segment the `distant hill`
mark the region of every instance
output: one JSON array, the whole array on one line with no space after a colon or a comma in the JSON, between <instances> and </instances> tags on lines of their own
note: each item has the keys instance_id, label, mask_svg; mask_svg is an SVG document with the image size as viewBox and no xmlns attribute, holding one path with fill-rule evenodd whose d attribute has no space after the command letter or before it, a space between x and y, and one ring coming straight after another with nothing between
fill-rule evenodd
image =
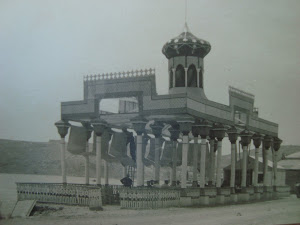
<instances>
[{"instance_id":1,"label":"distant hill","mask_svg":"<svg viewBox=\"0 0 300 225\"><path fill-rule=\"evenodd\" d=\"M15 173L34 174L57 175L61 175L60 148L59 141L52 140L48 142L34 142L20 141L8 140L0 139L0 173ZM66 150L66 161L67 175L74 176L84 176L84 157L79 155L73 155ZM90 173L91 177L95 177L95 157L90 157ZM112 171L112 176L117 176L116 172L120 171L121 165L119 169Z\"/></svg>"},{"instance_id":2,"label":"distant hill","mask_svg":"<svg viewBox=\"0 0 300 225\"><path fill-rule=\"evenodd\" d=\"M51 140L48 142L34 142L0 139L0 173L32 174L51 175L61 175L60 149L59 140ZM84 176L85 172L84 161L84 157L80 155L74 155L66 151L66 163L67 175L72 176ZM123 175L123 166L119 163L111 163L109 166L109 177L120 179ZM90 159L90 177L96 177L96 170L95 158L93 155ZM145 176L152 180L152 168L145 168ZM89 148L93 148L91 144ZM104 171L102 167L102 172Z\"/></svg>"},{"instance_id":3,"label":"distant hill","mask_svg":"<svg viewBox=\"0 0 300 225\"><path fill-rule=\"evenodd\" d=\"M61 175L60 150L59 141L55 140L51 140L48 142L34 142L20 141L0 139L0 173L40 174L47 175ZM84 176L84 157L79 155L73 155L66 150L66 161L67 175L72 176ZM112 178L121 178L123 175L123 167L118 163L111 163L109 173ZM278 159L281 159L283 153L287 155L300 151L300 146L286 145L288 146L282 146L280 150ZM95 178L95 157L90 157L90 176ZM222 168L230 164L231 157L230 154L222 156ZM161 179L168 179L170 172L169 168L163 169L162 167L161 175ZM153 175L152 168L145 168L145 179L152 179ZM254 150L250 150L250 155L254 155ZM270 150L269 159L273 158ZM241 158L242 156L242 148L241 150ZM261 156L261 149L260 154Z\"/></svg>"}]
</instances>

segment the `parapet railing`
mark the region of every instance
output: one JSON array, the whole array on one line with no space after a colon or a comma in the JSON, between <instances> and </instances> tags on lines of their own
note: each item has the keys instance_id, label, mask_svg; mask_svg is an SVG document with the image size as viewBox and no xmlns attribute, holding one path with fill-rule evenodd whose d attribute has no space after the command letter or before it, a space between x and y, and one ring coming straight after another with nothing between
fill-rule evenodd
<instances>
[{"instance_id":1,"label":"parapet railing","mask_svg":"<svg viewBox=\"0 0 300 225\"><path fill-rule=\"evenodd\" d=\"M17 183L17 192L18 200L36 200L43 203L51 203L71 205L89 206L94 205L102 205L101 188L97 186L93 185L64 184L54 183Z\"/></svg>"},{"instance_id":2,"label":"parapet railing","mask_svg":"<svg viewBox=\"0 0 300 225\"><path fill-rule=\"evenodd\" d=\"M119 72L109 73L89 75L84 76L84 81L92 81L103 80L116 79L134 77L141 77L146 76L155 75L155 69L153 68L149 68L151 69L136 70Z\"/></svg>"},{"instance_id":3,"label":"parapet railing","mask_svg":"<svg viewBox=\"0 0 300 225\"><path fill-rule=\"evenodd\" d=\"M166 188L165 189L161 188L148 188L124 188L120 190L120 200L121 208L140 209L154 209L159 208L174 207L179 205L180 201L180 189Z\"/></svg>"},{"instance_id":4,"label":"parapet railing","mask_svg":"<svg viewBox=\"0 0 300 225\"><path fill-rule=\"evenodd\" d=\"M243 96L246 97L250 98L254 100L255 96L255 95L252 94L236 88L231 86L229 86L229 93L232 92Z\"/></svg>"}]
</instances>

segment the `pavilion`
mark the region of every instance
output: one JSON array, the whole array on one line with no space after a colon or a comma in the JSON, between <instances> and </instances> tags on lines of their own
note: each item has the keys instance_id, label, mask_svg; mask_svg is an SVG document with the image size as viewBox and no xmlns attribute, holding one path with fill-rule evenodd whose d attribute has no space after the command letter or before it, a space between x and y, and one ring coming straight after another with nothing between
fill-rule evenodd
<instances>
[{"instance_id":1,"label":"pavilion","mask_svg":"<svg viewBox=\"0 0 300 225\"><path fill-rule=\"evenodd\" d=\"M154 165L154 178L155 182L160 182L160 166L165 165L172 167L172 186L176 186L177 175L176 166L181 165L181 174L186 174L189 163L193 168L193 184L191 188L187 186L187 179L185 175L181 175L179 193L170 188L169 193L174 192L173 200L179 196L181 205L223 203L228 199L233 202L255 199L266 198L272 198L274 192L280 192L281 188L270 186L264 176L264 188L260 189L257 185L258 171L258 153L261 143L265 159L271 147L278 152L282 141L278 137L278 124L259 118L258 109L254 107L254 95L229 86L229 105L221 104L207 99L203 80L204 72L204 58L211 50L210 43L193 35L185 23L183 32L178 36L169 40L162 48L162 53L166 56L168 63L169 93L165 95L158 95L156 91L156 83L155 70L152 69L84 76L84 100L61 102L61 120L55 124L61 137L61 159L63 183L67 183L65 168L65 137L70 126L69 121L80 122L86 131L81 133L87 143L93 131L96 137L94 140L96 161L96 175L97 185L101 185L101 166L102 158L106 161L121 161L124 157L124 153L128 139L133 134L127 130L133 129L136 134L135 142L136 156L133 165L136 170L136 181L135 188L120 194L122 207L142 207L139 197L145 199L144 178L144 166ZM135 98L139 109L117 113L101 113L100 103L103 99L124 98ZM222 187L221 167L222 143L224 136L228 135L231 146L231 165L230 184L227 189ZM253 186L247 186L247 169L248 147L252 140L256 148L256 153L253 168ZM241 173L241 189L237 190L235 182L236 153L238 136L243 150L243 155ZM145 156L145 148L146 144L152 144L148 155L152 156L151 160ZM170 136L170 141L165 141L165 148L162 152L162 135ZM209 162L206 161L207 145L209 145ZM264 162L264 174L268 173L268 165ZM81 151L86 158L88 164L89 153ZM109 154L109 148L113 148L114 155ZM275 162L274 168L275 180L277 171ZM132 205L128 199L139 202ZM208 187L205 181L205 177L209 177ZM154 139L149 137L148 132L154 135ZM168 206L176 204L162 203ZM181 138L180 149L178 142ZM123 130L116 133L116 129ZM193 139L193 144L189 143Z\"/></svg>"}]
</instances>

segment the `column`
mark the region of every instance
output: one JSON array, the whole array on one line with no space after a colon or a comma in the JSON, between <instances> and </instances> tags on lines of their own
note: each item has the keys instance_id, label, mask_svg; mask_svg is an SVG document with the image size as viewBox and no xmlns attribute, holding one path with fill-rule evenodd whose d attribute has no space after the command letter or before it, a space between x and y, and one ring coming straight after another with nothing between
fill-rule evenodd
<instances>
[{"instance_id":1,"label":"column","mask_svg":"<svg viewBox=\"0 0 300 225\"><path fill-rule=\"evenodd\" d=\"M101 137L107 127L107 123L105 121L98 118L94 120L93 119L92 123L96 137L96 183L97 185L101 185Z\"/></svg>"},{"instance_id":2,"label":"column","mask_svg":"<svg viewBox=\"0 0 300 225\"><path fill-rule=\"evenodd\" d=\"M172 68L173 76L173 86L174 88L176 83L175 82L175 71L176 73L175 68Z\"/></svg>"},{"instance_id":3,"label":"column","mask_svg":"<svg viewBox=\"0 0 300 225\"><path fill-rule=\"evenodd\" d=\"M93 130L93 129L89 123L82 123L83 126L86 130L86 139L87 137L86 146L86 151L84 155L83 155L85 159L85 184L89 185L89 153L90 155L89 150L89 139L91 138L91 134Z\"/></svg>"},{"instance_id":4,"label":"column","mask_svg":"<svg viewBox=\"0 0 300 225\"><path fill-rule=\"evenodd\" d=\"M276 161L277 157L277 151L274 151L274 149L272 149L272 153L274 154L273 161L273 171L274 175L273 182L273 186L277 186L277 159Z\"/></svg>"},{"instance_id":5,"label":"column","mask_svg":"<svg viewBox=\"0 0 300 225\"><path fill-rule=\"evenodd\" d=\"M155 157L154 174L154 181L159 184L160 180L160 163L161 145L161 136L163 125L163 123L158 121L155 121L154 124L150 125L152 132L155 136Z\"/></svg>"},{"instance_id":6,"label":"column","mask_svg":"<svg viewBox=\"0 0 300 225\"><path fill-rule=\"evenodd\" d=\"M236 143L234 142L235 143L231 143L231 170L230 185L232 192L235 190L235 174L236 170L235 172L236 164Z\"/></svg>"},{"instance_id":7,"label":"column","mask_svg":"<svg viewBox=\"0 0 300 225\"><path fill-rule=\"evenodd\" d=\"M222 183L221 182L221 175L222 171L220 170L222 170L221 165L222 149L222 139L218 139L217 155L217 168L216 183L216 187L219 188L220 188Z\"/></svg>"},{"instance_id":8,"label":"column","mask_svg":"<svg viewBox=\"0 0 300 225\"><path fill-rule=\"evenodd\" d=\"M231 127L227 132L229 139L231 143L231 170L230 183L231 193L234 194L235 192L235 181L236 163L236 142L238 137L238 133L236 128L235 127Z\"/></svg>"},{"instance_id":9,"label":"column","mask_svg":"<svg viewBox=\"0 0 300 225\"><path fill-rule=\"evenodd\" d=\"M264 148L263 150L265 154L264 159L265 159L264 168L263 175L264 173L263 179L263 183L264 187L269 186L268 181L268 174L267 176L268 172L268 151L271 145L272 139L270 136L266 135L264 138L263 143Z\"/></svg>"},{"instance_id":10,"label":"column","mask_svg":"<svg viewBox=\"0 0 300 225\"><path fill-rule=\"evenodd\" d=\"M207 120L202 120L199 125L199 134L201 137L201 154L200 171L200 188L204 188L205 186L205 175L206 153L206 140L209 135L211 127L212 127Z\"/></svg>"},{"instance_id":11,"label":"column","mask_svg":"<svg viewBox=\"0 0 300 225\"><path fill-rule=\"evenodd\" d=\"M187 177L186 176L187 172L188 154L189 143L189 139L188 135L191 130L192 124L194 121L193 119L189 118L185 120L178 121L178 123L180 127L180 131L181 131L183 135L182 146L182 162L181 181L181 188L186 188Z\"/></svg>"},{"instance_id":12,"label":"column","mask_svg":"<svg viewBox=\"0 0 300 225\"><path fill-rule=\"evenodd\" d=\"M143 136L142 136L145 131L145 126L147 123L147 122L143 117L139 116L135 118L131 119L133 127L137 134L137 141L136 145L137 145L136 151L137 151L136 155L137 175L137 186L144 186L144 171L143 156L144 158L143 151Z\"/></svg>"},{"instance_id":13,"label":"column","mask_svg":"<svg viewBox=\"0 0 300 225\"><path fill-rule=\"evenodd\" d=\"M198 145L199 147L198 143L199 129L199 124L196 124L192 126L192 133L194 137L193 154L193 181L192 185L193 187L197 187L198 185L198 157L198 150L199 152Z\"/></svg>"},{"instance_id":14,"label":"column","mask_svg":"<svg viewBox=\"0 0 300 225\"><path fill-rule=\"evenodd\" d=\"M149 138L149 136L145 133L142 138L143 142L142 140L142 159L143 163L142 170L142 179L144 183L145 178L144 177L144 173L145 167L144 162L145 158L143 157L145 157L146 149Z\"/></svg>"},{"instance_id":15,"label":"column","mask_svg":"<svg viewBox=\"0 0 300 225\"><path fill-rule=\"evenodd\" d=\"M214 134L216 137L218 141L217 150L217 170L216 183L216 187L219 188L221 187L222 183L221 177L222 171L221 165L222 153L222 141L225 135L225 131L226 131L225 127L221 124L220 123L216 123L213 128Z\"/></svg>"},{"instance_id":16,"label":"column","mask_svg":"<svg viewBox=\"0 0 300 225\"><path fill-rule=\"evenodd\" d=\"M179 125L177 124L173 125L172 126L169 130L171 137L170 138L173 143L172 160L172 173L171 171L172 181L171 186L176 186L177 182L176 170L177 166L177 140L179 136L180 131L179 130Z\"/></svg>"},{"instance_id":17,"label":"column","mask_svg":"<svg viewBox=\"0 0 300 225\"><path fill-rule=\"evenodd\" d=\"M56 128L57 127L59 135L60 135L61 139L60 145L61 151L61 160L62 178L62 183L65 184L67 183L66 175L65 158L65 147L66 149L65 142L65 136L67 135L69 127L71 126L68 122L61 120L55 123Z\"/></svg>"},{"instance_id":18,"label":"column","mask_svg":"<svg viewBox=\"0 0 300 225\"><path fill-rule=\"evenodd\" d=\"M108 186L109 184L109 162L106 160L104 160L104 172L105 182L105 186Z\"/></svg>"},{"instance_id":19,"label":"column","mask_svg":"<svg viewBox=\"0 0 300 225\"><path fill-rule=\"evenodd\" d=\"M89 156L87 152L85 156L84 154L85 162L85 184L87 184L88 186L89 182ZM86 148L88 149L89 144L87 141Z\"/></svg>"},{"instance_id":20,"label":"column","mask_svg":"<svg viewBox=\"0 0 300 225\"><path fill-rule=\"evenodd\" d=\"M216 144L215 137L213 131L214 130L210 130L209 138L210 138L209 142L210 146L210 164L209 179L209 183L208 181L209 186L211 186L215 185L215 153L217 149L217 145L215 149L215 142Z\"/></svg>"},{"instance_id":21,"label":"column","mask_svg":"<svg viewBox=\"0 0 300 225\"><path fill-rule=\"evenodd\" d=\"M197 87L199 87L199 82L200 84L199 79L199 74L201 70L200 68L197 68Z\"/></svg>"},{"instance_id":22,"label":"column","mask_svg":"<svg viewBox=\"0 0 300 225\"><path fill-rule=\"evenodd\" d=\"M276 190L276 186L278 185L277 182L277 163L278 151L280 148L280 146L282 142L282 140L277 137L274 137L274 141L273 145L274 151L274 160L273 164L274 174L274 187L275 187L274 189Z\"/></svg>"},{"instance_id":23,"label":"column","mask_svg":"<svg viewBox=\"0 0 300 225\"><path fill-rule=\"evenodd\" d=\"M121 178L123 178L127 176L127 171L126 166L123 166L123 177Z\"/></svg>"},{"instance_id":24,"label":"column","mask_svg":"<svg viewBox=\"0 0 300 225\"><path fill-rule=\"evenodd\" d=\"M201 153L200 170L200 188L204 188L205 186L205 167L206 151L206 138L201 137Z\"/></svg>"},{"instance_id":25,"label":"column","mask_svg":"<svg viewBox=\"0 0 300 225\"><path fill-rule=\"evenodd\" d=\"M247 149L248 151L248 146L246 145L244 146L243 147L243 151L242 166L242 176L241 187L244 188L246 187L247 175L247 166L248 154Z\"/></svg>"},{"instance_id":26,"label":"column","mask_svg":"<svg viewBox=\"0 0 300 225\"><path fill-rule=\"evenodd\" d=\"M247 171L248 153L248 146L251 142L251 136L252 136L248 130L246 129L240 133L241 140L241 144L243 148L243 152L242 169L242 178L241 185L242 189L245 188L246 188L247 175Z\"/></svg>"},{"instance_id":27,"label":"column","mask_svg":"<svg viewBox=\"0 0 300 225\"><path fill-rule=\"evenodd\" d=\"M258 163L259 153L259 148L261 144L262 140L262 138L260 134L257 133L253 135L252 140L253 138L253 143L255 147L255 159L254 163L253 184L254 186L258 186L258 165L259 161Z\"/></svg>"},{"instance_id":28,"label":"column","mask_svg":"<svg viewBox=\"0 0 300 225\"><path fill-rule=\"evenodd\" d=\"M187 74L188 68L184 68L185 72L185 87L187 87Z\"/></svg>"}]
</instances>

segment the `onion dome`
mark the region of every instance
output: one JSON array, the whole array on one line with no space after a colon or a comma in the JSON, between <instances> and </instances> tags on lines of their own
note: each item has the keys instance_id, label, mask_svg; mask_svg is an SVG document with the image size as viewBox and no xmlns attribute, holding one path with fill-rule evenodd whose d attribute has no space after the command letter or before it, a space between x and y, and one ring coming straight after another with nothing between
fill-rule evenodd
<instances>
[{"instance_id":1,"label":"onion dome","mask_svg":"<svg viewBox=\"0 0 300 225\"><path fill-rule=\"evenodd\" d=\"M185 22L184 31L180 35L172 39L163 46L162 51L165 56L169 59L176 56L195 56L203 58L210 52L211 48L211 46L209 42L196 37L196 36L191 33L186 23Z\"/></svg>"}]
</instances>

